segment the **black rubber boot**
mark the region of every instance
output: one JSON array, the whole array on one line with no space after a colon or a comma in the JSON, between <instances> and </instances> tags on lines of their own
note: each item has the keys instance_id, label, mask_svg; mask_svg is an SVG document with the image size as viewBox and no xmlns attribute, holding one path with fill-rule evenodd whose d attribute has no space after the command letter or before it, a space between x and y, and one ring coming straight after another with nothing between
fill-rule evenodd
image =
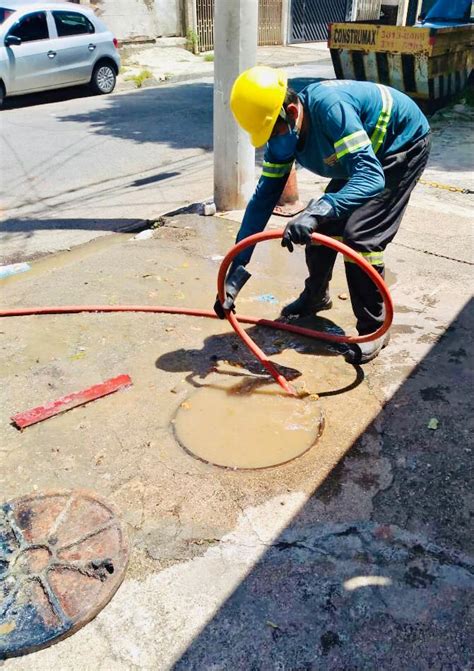
<instances>
[{"instance_id":1,"label":"black rubber boot","mask_svg":"<svg viewBox=\"0 0 474 671\"><path fill-rule=\"evenodd\" d=\"M381 350L388 345L390 338L390 333L387 332L381 337L371 342L350 345L349 349L344 355L346 361L352 364L365 364L377 357Z\"/></svg>"},{"instance_id":2,"label":"black rubber boot","mask_svg":"<svg viewBox=\"0 0 474 671\"><path fill-rule=\"evenodd\" d=\"M305 251L306 262L309 274L305 282L305 288L297 299L283 308L280 314L285 317L301 317L313 315L321 311L330 309L332 306L332 301L329 294L329 283L332 276L332 272L337 254L333 249L320 245L307 245Z\"/></svg>"},{"instance_id":3,"label":"black rubber boot","mask_svg":"<svg viewBox=\"0 0 474 671\"><path fill-rule=\"evenodd\" d=\"M345 269L353 311L357 320L357 330L360 335L364 335L375 332L384 323L385 313L383 299L377 287L364 271L356 263L345 262ZM346 361L353 364L363 364L373 360L388 343L390 336L388 332L383 336L372 342L350 345L348 351L344 354ZM385 274L383 265L373 266L383 279Z\"/></svg>"},{"instance_id":4,"label":"black rubber boot","mask_svg":"<svg viewBox=\"0 0 474 671\"><path fill-rule=\"evenodd\" d=\"M285 317L290 317L297 316L301 317L313 315L318 312L331 309L333 305L328 293L324 296L318 302L314 302L309 292L305 289L296 300L284 307L281 312L281 315Z\"/></svg>"}]
</instances>

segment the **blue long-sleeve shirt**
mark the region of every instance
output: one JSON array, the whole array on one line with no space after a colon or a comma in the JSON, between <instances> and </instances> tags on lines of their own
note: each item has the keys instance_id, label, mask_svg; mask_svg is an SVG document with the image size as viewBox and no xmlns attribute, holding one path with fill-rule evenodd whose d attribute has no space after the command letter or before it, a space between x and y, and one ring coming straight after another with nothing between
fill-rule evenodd
<instances>
[{"instance_id":1,"label":"blue long-sleeve shirt","mask_svg":"<svg viewBox=\"0 0 474 671\"><path fill-rule=\"evenodd\" d=\"M430 130L428 122L419 108L408 96L393 88L368 82L330 80L309 85L299 95L307 122L304 146L296 150L294 155L282 164L272 153L271 142L267 143L263 164L263 170L255 191L248 205L237 237L238 241L264 229L283 190L294 160L307 169L322 176L347 180L343 188L336 193L326 194L321 198L330 204L336 217L346 216L382 191L385 185L385 179L381 161L387 156L400 151L425 136ZM249 263L253 248L247 248L234 261L235 265Z\"/></svg>"}]
</instances>

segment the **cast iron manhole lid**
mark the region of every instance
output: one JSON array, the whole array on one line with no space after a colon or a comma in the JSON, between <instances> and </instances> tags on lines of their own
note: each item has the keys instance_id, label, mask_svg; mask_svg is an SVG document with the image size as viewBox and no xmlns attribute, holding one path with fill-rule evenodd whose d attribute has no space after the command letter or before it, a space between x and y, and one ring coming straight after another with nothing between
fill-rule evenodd
<instances>
[{"instance_id":1,"label":"cast iron manhole lid","mask_svg":"<svg viewBox=\"0 0 474 671\"><path fill-rule=\"evenodd\" d=\"M110 505L93 494L83 491L70 491L36 494L9 501L0 506L0 658L24 654L49 645L73 633L93 618L109 601L123 580L128 557L128 545L118 517Z\"/></svg>"}]
</instances>

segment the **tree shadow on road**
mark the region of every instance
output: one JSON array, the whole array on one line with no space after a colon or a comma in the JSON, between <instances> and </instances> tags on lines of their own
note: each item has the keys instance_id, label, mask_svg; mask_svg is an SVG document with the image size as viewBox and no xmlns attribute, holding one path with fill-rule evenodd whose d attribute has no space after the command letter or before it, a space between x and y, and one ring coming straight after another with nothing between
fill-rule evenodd
<instances>
[{"instance_id":1,"label":"tree shadow on road","mask_svg":"<svg viewBox=\"0 0 474 671\"><path fill-rule=\"evenodd\" d=\"M175 148L198 147L210 152L213 147L213 84L201 81L188 81L188 82L164 85L153 88L110 96L102 99L104 103L90 111L58 116L58 121L84 123L90 126L92 132L99 135L107 135L140 143L150 142L163 143ZM290 84L297 92L309 84L322 80L321 78L298 77L290 80Z\"/></svg>"},{"instance_id":2,"label":"tree shadow on road","mask_svg":"<svg viewBox=\"0 0 474 671\"><path fill-rule=\"evenodd\" d=\"M58 115L58 121L68 123L72 122L88 124L90 132L103 136L110 136L139 143L162 143L178 149L199 147L207 151L212 151L213 141L212 121L213 117L213 84L204 82L188 82L183 84L169 85L110 96L102 99L103 103L94 107L94 109L73 114Z\"/></svg>"}]
</instances>

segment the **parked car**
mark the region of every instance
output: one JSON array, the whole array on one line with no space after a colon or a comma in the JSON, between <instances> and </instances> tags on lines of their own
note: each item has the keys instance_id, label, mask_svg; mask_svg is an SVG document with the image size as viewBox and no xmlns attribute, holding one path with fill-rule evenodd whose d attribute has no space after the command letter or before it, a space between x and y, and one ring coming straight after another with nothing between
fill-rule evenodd
<instances>
[{"instance_id":1,"label":"parked car","mask_svg":"<svg viewBox=\"0 0 474 671\"><path fill-rule=\"evenodd\" d=\"M107 94L113 91L120 66L117 41L105 25L90 9L68 2L42 2L38 0L0 0L0 106L5 97L84 84L88 83L95 94Z\"/></svg>"}]
</instances>

